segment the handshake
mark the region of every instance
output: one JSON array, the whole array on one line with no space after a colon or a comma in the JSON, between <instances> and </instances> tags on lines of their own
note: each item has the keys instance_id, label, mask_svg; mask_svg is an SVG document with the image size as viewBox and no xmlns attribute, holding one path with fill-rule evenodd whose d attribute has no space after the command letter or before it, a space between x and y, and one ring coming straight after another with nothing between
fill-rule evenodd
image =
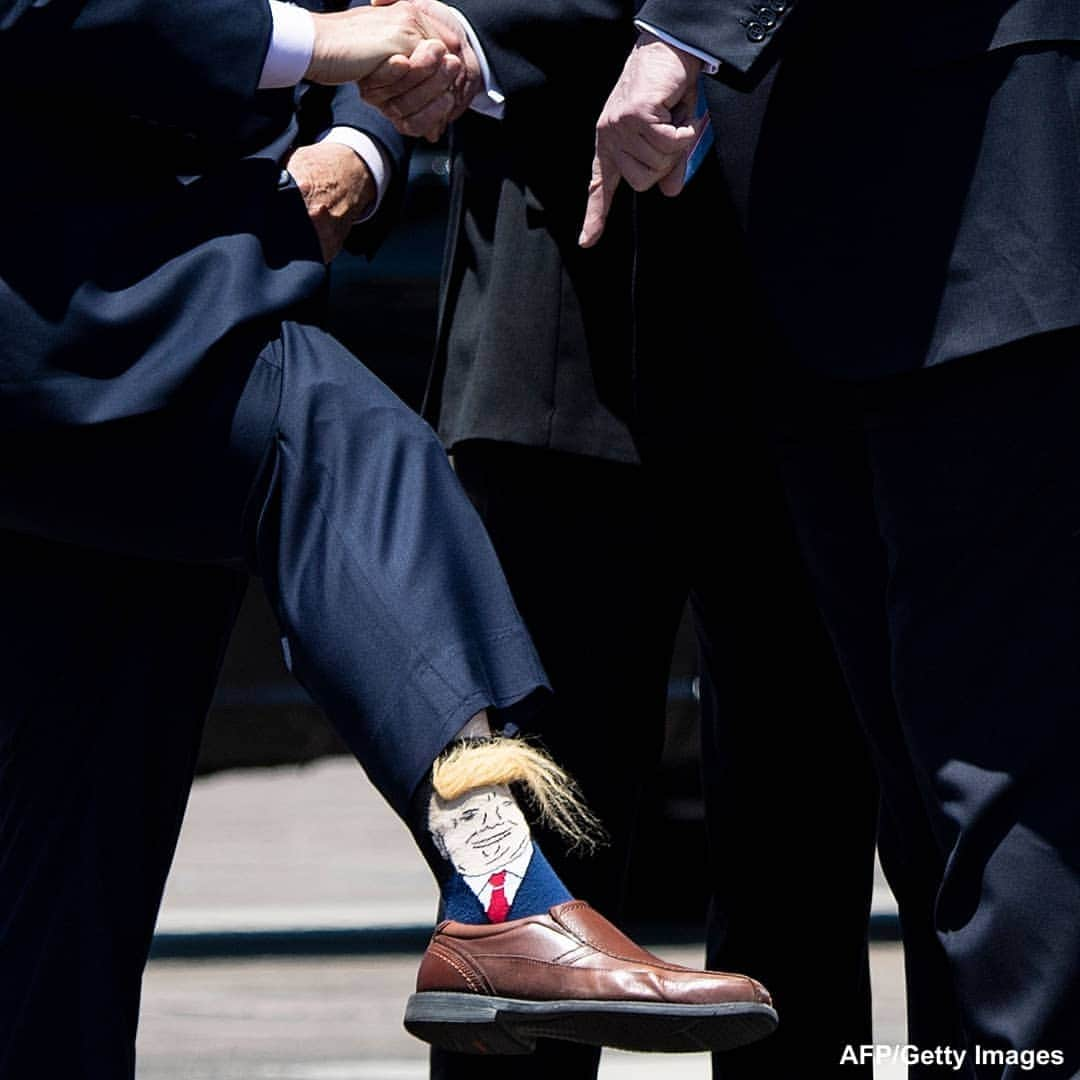
<instances>
[{"instance_id":1,"label":"handshake","mask_svg":"<svg viewBox=\"0 0 1080 1080\"><path fill-rule=\"evenodd\" d=\"M371 6L334 14L316 15L316 40L307 79L324 83L357 82L364 99L382 111L401 133L435 141L450 123L464 113L484 86L484 76L463 24L453 10L439 0L372 0ZM685 181L687 162L708 121L697 103L703 60L643 30L598 120L595 159L579 244L590 248L600 239L617 188L624 179L638 192L656 186L666 195L678 195Z\"/></svg>"},{"instance_id":2,"label":"handshake","mask_svg":"<svg viewBox=\"0 0 1080 1080\"><path fill-rule=\"evenodd\" d=\"M455 13L439 0L373 0L371 5L331 14L315 15L315 43L306 79L329 85L356 82L365 100L381 110L401 133L436 141L449 123L463 114L484 84L479 62Z\"/></svg>"}]
</instances>

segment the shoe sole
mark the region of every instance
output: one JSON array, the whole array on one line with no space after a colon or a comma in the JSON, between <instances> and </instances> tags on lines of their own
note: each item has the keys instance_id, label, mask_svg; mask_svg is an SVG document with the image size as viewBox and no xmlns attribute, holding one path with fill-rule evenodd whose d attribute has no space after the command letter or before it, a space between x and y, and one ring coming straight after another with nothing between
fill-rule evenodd
<instances>
[{"instance_id":1,"label":"shoe sole","mask_svg":"<svg viewBox=\"0 0 1080 1080\"><path fill-rule=\"evenodd\" d=\"M741 1002L706 1005L667 1005L660 1003L588 1001L533 1001L453 992L422 992L409 997L403 1026L417 1038L446 1050L474 1054L522 1055L533 1052L538 1037L635 1051L672 1053L729 1050L764 1038L776 1028L779 1019L771 1007L761 1003Z\"/></svg>"}]
</instances>

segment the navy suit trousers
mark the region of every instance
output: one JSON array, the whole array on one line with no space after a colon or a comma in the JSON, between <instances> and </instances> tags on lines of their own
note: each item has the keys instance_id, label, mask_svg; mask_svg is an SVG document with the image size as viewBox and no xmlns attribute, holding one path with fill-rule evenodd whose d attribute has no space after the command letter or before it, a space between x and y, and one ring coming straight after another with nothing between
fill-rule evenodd
<instances>
[{"instance_id":1,"label":"navy suit trousers","mask_svg":"<svg viewBox=\"0 0 1080 1080\"><path fill-rule=\"evenodd\" d=\"M1 438L6 464L0 482L0 591L4 597L0 657L5 706L0 716L0 1078L18 1080L34 1075L117 1080L132 1076L139 981L194 767L199 735L248 570L260 574L279 618L286 658L389 802L401 815L433 759L471 716L485 708L513 709L546 682L479 519L454 477L441 447L429 428L331 338L312 328L286 322L273 340L245 354L234 341L211 385L166 412L110 424ZM73 1036L60 1040L52 1034L58 1019Z\"/></svg>"}]
</instances>

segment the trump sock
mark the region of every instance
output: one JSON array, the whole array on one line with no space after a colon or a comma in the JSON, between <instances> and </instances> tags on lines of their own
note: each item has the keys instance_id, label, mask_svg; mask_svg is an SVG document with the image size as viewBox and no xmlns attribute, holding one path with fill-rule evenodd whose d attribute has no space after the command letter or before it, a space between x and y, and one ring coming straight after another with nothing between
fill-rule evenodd
<instances>
[{"instance_id":1,"label":"trump sock","mask_svg":"<svg viewBox=\"0 0 1080 1080\"><path fill-rule=\"evenodd\" d=\"M411 823L417 840L440 884L440 917L471 924L496 923L541 913L572 898L534 841L522 802L572 847L593 848L603 833L597 821L584 804L574 782L546 754L521 739L492 734L482 713L436 761L429 777L414 797Z\"/></svg>"}]
</instances>

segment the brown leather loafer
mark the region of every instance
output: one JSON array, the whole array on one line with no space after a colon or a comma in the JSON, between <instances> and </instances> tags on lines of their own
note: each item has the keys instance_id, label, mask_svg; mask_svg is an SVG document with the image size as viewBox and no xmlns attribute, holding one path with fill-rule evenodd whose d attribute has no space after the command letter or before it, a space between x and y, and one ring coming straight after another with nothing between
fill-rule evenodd
<instances>
[{"instance_id":1,"label":"brown leather loafer","mask_svg":"<svg viewBox=\"0 0 1080 1080\"><path fill-rule=\"evenodd\" d=\"M404 1027L419 1038L446 1049L477 1054L529 1054L540 1037L633 1050L674 1052L730 1049L759 1039L774 1031L778 1019L763 985L746 976L696 970L667 963L636 945L583 901L571 901L552 908L549 913L497 924L469 925L447 921L437 926L419 969L416 993L409 998Z\"/></svg>"}]
</instances>

